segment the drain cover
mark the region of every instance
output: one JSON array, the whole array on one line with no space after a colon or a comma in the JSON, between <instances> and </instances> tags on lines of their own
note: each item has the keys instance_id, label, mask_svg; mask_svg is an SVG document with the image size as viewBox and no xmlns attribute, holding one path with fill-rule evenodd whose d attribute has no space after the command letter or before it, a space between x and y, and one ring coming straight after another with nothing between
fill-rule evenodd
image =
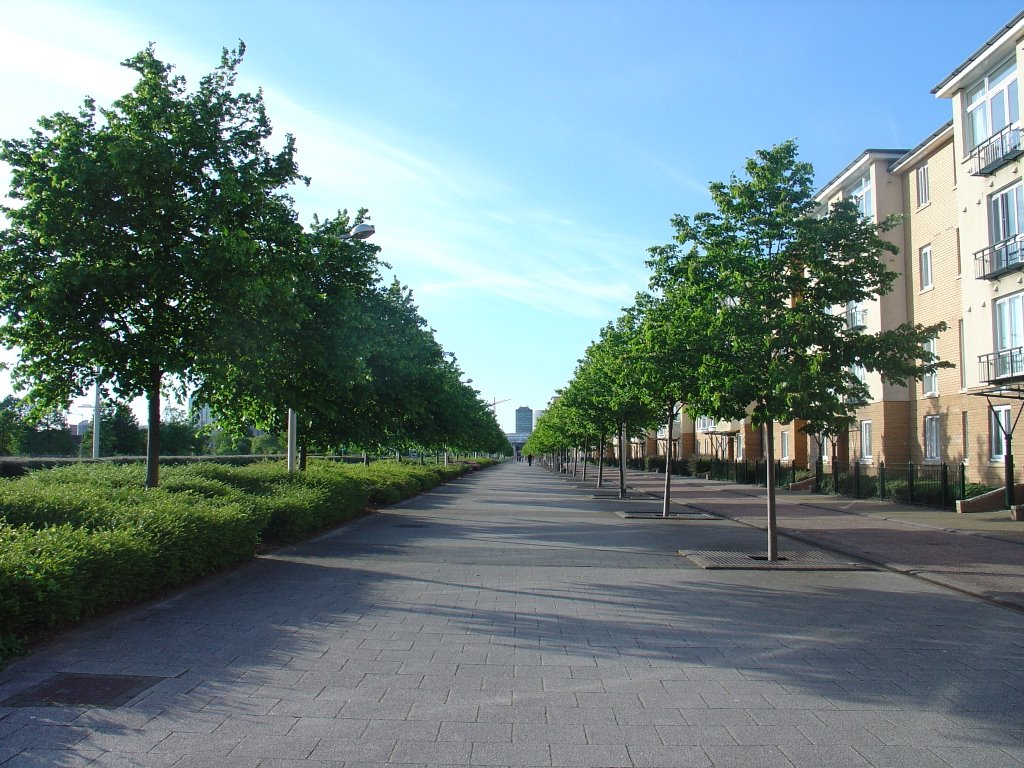
<instances>
[{"instance_id":1,"label":"drain cover","mask_svg":"<svg viewBox=\"0 0 1024 768\"><path fill-rule=\"evenodd\" d=\"M0 706L19 707L35 707L58 706L111 708L120 707L165 678L150 676L108 675L66 673L56 675L37 685L24 690L0 702Z\"/></svg>"}]
</instances>

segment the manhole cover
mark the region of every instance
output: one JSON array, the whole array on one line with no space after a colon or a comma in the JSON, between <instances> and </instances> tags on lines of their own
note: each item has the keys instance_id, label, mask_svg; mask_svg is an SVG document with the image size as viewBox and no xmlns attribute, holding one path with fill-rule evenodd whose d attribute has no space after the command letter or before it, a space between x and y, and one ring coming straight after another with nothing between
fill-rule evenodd
<instances>
[{"instance_id":1,"label":"manhole cover","mask_svg":"<svg viewBox=\"0 0 1024 768\"><path fill-rule=\"evenodd\" d=\"M1 702L0 706L19 707L72 706L85 707L112 708L120 707L165 678L150 676L108 675L66 673L53 676L48 680L20 692Z\"/></svg>"}]
</instances>

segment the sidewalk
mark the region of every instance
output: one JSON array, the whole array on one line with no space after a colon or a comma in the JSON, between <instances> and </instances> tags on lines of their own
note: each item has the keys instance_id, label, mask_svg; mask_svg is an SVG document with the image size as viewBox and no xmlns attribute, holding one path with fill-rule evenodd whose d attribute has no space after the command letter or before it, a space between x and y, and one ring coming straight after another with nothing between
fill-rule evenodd
<instances>
[{"instance_id":1,"label":"sidewalk","mask_svg":"<svg viewBox=\"0 0 1024 768\"><path fill-rule=\"evenodd\" d=\"M765 545L764 532L753 527L764 516L757 490L701 481L677 483L678 501L719 514L670 520L626 518L624 512L656 515L660 502L639 492L625 502L581 479L510 463L471 475L300 544L269 552L244 566L67 632L0 671L0 768L595 768L1024 768L1024 675L1020 670L1024 614L882 568L849 566L842 570L705 570L678 550L754 552ZM786 496L779 515L787 530L874 548L891 537L911 550L934 529L802 504ZM941 551L951 540L1012 548L1018 573L1021 547L1004 540L934 531ZM659 477L635 475L633 488L654 487ZM783 538L783 552L814 547Z\"/></svg>"},{"instance_id":2,"label":"sidewalk","mask_svg":"<svg viewBox=\"0 0 1024 768\"><path fill-rule=\"evenodd\" d=\"M1024 609L1024 522L1011 521L1007 511L963 514L943 510L797 491L777 491L777 520L780 534L846 554L941 585L1019 609ZM719 481L672 477L672 503L730 519L766 530L766 490L760 487ZM663 498L664 474L628 471L627 485L638 492Z\"/></svg>"}]
</instances>

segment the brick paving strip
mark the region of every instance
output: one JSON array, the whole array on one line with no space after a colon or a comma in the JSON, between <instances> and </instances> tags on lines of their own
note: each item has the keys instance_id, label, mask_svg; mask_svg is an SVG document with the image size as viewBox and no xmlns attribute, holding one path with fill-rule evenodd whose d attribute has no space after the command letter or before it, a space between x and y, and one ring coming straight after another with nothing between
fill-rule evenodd
<instances>
[{"instance_id":1,"label":"brick paving strip","mask_svg":"<svg viewBox=\"0 0 1024 768\"><path fill-rule=\"evenodd\" d=\"M149 604L79 627L0 670L0 766L288 768L495 766L766 768L1024 766L1024 615L887 569L784 571L704 570L677 551L752 552L764 547L764 532L732 520L695 517L666 521L619 515L656 512L659 502L639 497L624 504L536 466L508 464L470 477ZM759 499L708 487L681 501L755 517ZM79 697L91 679L112 698L105 702L55 701L66 690Z\"/></svg>"},{"instance_id":2,"label":"brick paving strip","mask_svg":"<svg viewBox=\"0 0 1024 768\"><path fill-rule=\"evenodd\" d=\"M1024 524L1010 520L1007 512L960 515L950 511L808 493L779 491L777 519L780 531L789 537L828 548L1008 606L1024 609ZM679 507L721 516L761 529L766 525L765 489L714 481L682 479L673 483L673 502ZM633 472L629 473L629 486L652 496L661 495L665 476Z\"/></svg>"}]
</instances>

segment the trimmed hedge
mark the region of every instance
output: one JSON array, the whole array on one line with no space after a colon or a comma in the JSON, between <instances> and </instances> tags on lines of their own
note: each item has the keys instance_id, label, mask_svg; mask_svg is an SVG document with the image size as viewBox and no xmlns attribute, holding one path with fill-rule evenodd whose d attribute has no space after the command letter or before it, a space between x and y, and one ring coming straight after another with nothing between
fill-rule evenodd
<instances>
[{"instance_id":1,"label":"trimmed hedge","mask_svg":"<svg viewBox=\"0 0 1024 768\"><path fill-rule=\"evenodd\" d=\"M0 481L0 660L17 652L29 641L116 606L154 597L162 591L252 559L261 544L293 542L362 513L369 504L391 504L470 471L469 464L431 465L379 462L366 467L314 459L303 473L289 476L282 461L233 466L205 462L162 468L162 487L143 490L145 469L143 465L83 464L31 472L23 478Z\"/></svg>"}]
</instances>

